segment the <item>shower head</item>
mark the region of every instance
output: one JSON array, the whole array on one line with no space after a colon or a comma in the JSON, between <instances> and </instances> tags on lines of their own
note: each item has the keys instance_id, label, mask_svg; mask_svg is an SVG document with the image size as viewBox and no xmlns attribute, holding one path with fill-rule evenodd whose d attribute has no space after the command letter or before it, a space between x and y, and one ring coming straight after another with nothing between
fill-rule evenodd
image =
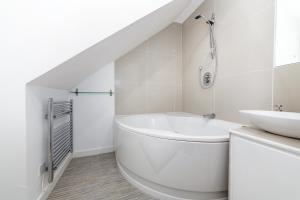
<instances>
[{"instance_id":1,"label":"shower head","mask_svg":"<svg viewBox=\"0 0 300 200\"><path fill-rule=\"evenodd\" d=\"M194 18L194 19L198 19L202 18L203 20L208 21L208 18L203 15L200 14L195 17Z\"/></svg>"},{"instance_id":2,"label":"shower head","mask_svg":"<svg viewBox=\"0 0 300 200\"><path fill-rule=\"evenodd\" d=\"M199 14L201 15L197 15L197 16L193 18L197 20L200 19L204 21L204 22L210 25L213 25L215 23L214 18L214 13L210 19L209 20L206 16Z\"/></svg>"},{"instance_id":3,"label":"shower head","mask_svg":"<svg viewBox=\"0 0 300 200\"><path fill-rule=\"evenodd\" d=\"M203 16L201 15L197 15L197 16L193 18L195 19L199 19Z\"/></svg>"}]
</instances>

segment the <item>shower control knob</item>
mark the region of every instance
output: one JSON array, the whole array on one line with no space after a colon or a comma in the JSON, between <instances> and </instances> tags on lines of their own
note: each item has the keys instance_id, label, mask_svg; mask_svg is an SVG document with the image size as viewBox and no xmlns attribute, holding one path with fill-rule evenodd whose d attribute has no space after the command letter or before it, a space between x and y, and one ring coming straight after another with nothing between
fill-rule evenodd
<instances>
[{"instance_id":1,"label":"shower control knob","mask_svg":"<svg viewBox=\"0 0 300 200\"><path fill-rule=\"evenodd\" d=\"M210 72L206 72L203 76L203 85L207 87L211 84L212 78L212 74Z\"/></svg>"}]
</instances>

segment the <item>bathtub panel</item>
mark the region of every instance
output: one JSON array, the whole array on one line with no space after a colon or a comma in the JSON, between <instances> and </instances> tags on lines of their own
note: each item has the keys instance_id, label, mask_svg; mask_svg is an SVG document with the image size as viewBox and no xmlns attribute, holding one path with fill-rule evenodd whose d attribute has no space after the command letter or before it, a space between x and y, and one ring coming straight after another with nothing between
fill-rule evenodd
<instances>
[{"instance_id":1,"label":"bathtub panel","mask_svg":"<svg viewBox=\"0 0 300 200\"><path fill-rule=\"evenodd\" d=\"M216 143L212 143L190 142L170 140L157 138L131 132L125 129L119 128L118 130L117 153L117 158L120 164L124 166L133 173L145 179L161 185L177 189L198 192L212 192L227 191L228 151L228 142Z\"/></svg>"}]
</instances>

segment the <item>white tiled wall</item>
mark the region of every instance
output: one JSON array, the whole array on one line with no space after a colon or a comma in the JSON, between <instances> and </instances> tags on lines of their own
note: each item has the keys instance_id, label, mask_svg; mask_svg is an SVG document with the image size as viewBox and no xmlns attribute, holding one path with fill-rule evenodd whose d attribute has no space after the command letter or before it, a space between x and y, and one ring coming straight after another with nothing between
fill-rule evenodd
<instances>
[{"instance_id":1,"label":"white tiled wall","mask_svg":"<svg viewBox=\"0 0 300 200\"><path fill-rule=\"evenodd\" d=\"M241 117L238 111L242 109L261 109L270 110L272 106L272 82L274 19L274 0L206 0L183 25L183 103L184 111L196 113L200 113L215 112L219 118L231 121L246 122ZM209 41L208 26L199 20L193 20L192 18L199 13L209 16L214 12L216 16L215 35L217 43L218 62L219 64L217 78L215 86L211 89L205 90L201 89L199 82L199 67L205 60L208 54L209 46Z\"/></svg>"},{"instance_id":2,"label":"white tiled wall","mask_svg":"<svg viewBox=\"0 0 300 200\"><path fill-rule=\"evenodd\" d=\"M272 109L272 80L274 29L274 0L207 0L181 25L173 24L126 55L119 59L116 63L116 114L123 114L174 111L182 111L201 114L215 112L218 118L239 122L246 122L241 116L238 111L242 109L261 109L268 110ZM217 42L218 68L216 83L213 88L204 90L200 87L199 72L199 67L208 61L209 51L209 27L199 20L194 20L193 16L200 13L210 17L213 11L216 15L215 36Z\"/></svg>"},{"instance_id":3,"label":"white tiled wall","mask_svg":"<svg viewBox=\"0 0 300 200\"><path fill-rule=\"evenodd\" d=\"M283 105L283 109L284 111L295 112L300 112L300 78L299 80L300 74L300 63L293 63L295 64L291 64L279 67L274 68L274 105Z\"/></svg>"},{"instance_id":4,"label":"white tiled wall","mask_svg":"<svg viewBox=\"0 0 300 200\"><path fill-rule=\"evenodd\" d=\"M135 49L116 61L115 72L116 107L116 114L133 114L155 112L161 112L182 111L182 63L181 55L182 36L181 25L174 23L139 46Z\"/></svg>"}]
</instances>

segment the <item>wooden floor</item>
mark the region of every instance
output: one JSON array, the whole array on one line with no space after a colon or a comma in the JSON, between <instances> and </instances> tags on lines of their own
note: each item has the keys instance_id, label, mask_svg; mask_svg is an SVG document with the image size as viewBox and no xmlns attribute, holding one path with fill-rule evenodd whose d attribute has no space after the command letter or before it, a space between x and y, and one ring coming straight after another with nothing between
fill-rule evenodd
<instances>
[{"instance_id":1,"label":"wooden floor","mask_svg":"<svg viewBox=\"0 0 300 200\"><path fill-rule=\"evenodd\" d=\"M113 152L96 156L80 158L73 159L68 167L57 184L55 188L47 200L155 200L149 196L142 193L125 180L119 172L117 166Z\"/></svg>"}]
</instances>

